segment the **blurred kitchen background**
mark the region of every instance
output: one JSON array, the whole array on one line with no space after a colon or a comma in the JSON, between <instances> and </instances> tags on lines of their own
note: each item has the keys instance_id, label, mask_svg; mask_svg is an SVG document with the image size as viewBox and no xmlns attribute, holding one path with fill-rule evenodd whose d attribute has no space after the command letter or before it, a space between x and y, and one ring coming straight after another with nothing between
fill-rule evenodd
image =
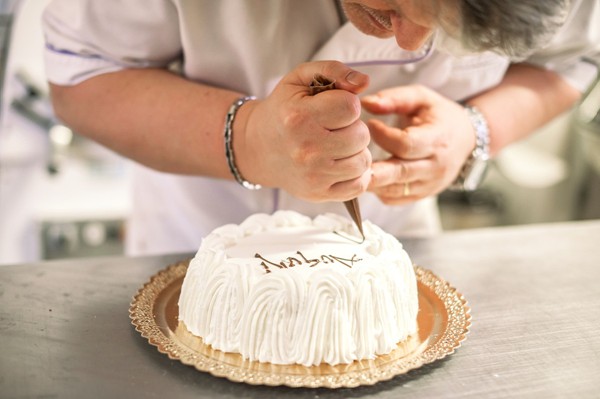
<instances>
[{"instance_id":1,"label":"blurred kitchen background","mask_svg":"<svg viewBox=\"0 0 600 399\"><path fill-rule=\"evenodd\" d=\"M0 0L0 184L0 264L18 263L59 258L122 254L126 220L131 208L129 193L130 182L128 162L100 146L71 132L54 118L49 101L42 56L43 38L39 20L47 0ZM529 139L506 149L493 163L482 188L472 193L443 193L440 198L443 225L446 230L600 218L600 85L596 84L577 108L553 121Z\"/></svg>"}]
</instances>

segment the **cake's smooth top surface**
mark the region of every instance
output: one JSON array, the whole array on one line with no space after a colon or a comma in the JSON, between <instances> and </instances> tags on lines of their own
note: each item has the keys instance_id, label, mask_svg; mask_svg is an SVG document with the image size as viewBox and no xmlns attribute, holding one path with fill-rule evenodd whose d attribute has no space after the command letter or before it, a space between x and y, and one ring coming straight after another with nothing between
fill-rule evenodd
<instances>
[{"instance_id":1,"label":"cake's smooth top surface","mask_svg":"<svg viewBox=\"0 0 600 399\"><path fill-rule=\"evenodd\" d=\"M373 257L364 245L357 245L356 238L346 235L332 234L331 230L325 228L310 226L301 226L299 227L284 227L274 232L261 232L241 239L234 245L224 250L229 262L238 263L250 263L252 267L259 266L267 272L274 272L293 267L335 267L344 266L349 269Z\"/></svg>"}]
</instances>

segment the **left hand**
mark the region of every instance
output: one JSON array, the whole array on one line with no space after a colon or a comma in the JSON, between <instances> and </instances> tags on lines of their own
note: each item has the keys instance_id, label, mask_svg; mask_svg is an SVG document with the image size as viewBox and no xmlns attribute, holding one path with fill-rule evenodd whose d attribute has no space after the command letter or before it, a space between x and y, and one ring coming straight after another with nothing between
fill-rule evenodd
<instances>
[{"instance_id":1,"label":"left hand","mask_svg":"<svg viewBox=\"0 0 600 399\"><path fill-rule=\"evenodd\" d=\"M374 162L372 166L373 175L368 189L378 195L382 202L389 205L402 205L429 196L437 194L445 189L454 181L465 161L475 145L475 133L465 109L457 103L423 86L411 85L381 91L374 95L367 96L362 99L363 109L377 115L394 114L403 117L406 123L403 127L389 126L379 120L374 119L367 122L373 140L392 156L388 159Z\"/></svg>"}]
</instances>

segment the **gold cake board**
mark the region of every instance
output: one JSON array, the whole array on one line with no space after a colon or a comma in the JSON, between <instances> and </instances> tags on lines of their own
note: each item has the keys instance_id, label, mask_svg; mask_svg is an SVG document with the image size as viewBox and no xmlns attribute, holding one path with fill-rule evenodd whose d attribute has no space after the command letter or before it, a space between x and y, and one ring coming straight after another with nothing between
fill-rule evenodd
<instances>
[{"instance_id":1,"label":"gold cake board","mask_svg":"<svg viewBox=\"0 0 600 399\"><path fill-rule=\"evenodd\" d=\"M178 321L178 301L182 284L189 262L185 260L169 266L155 274L136 294L129 309L130 317L136 330L162 353L204 372L233 381L257 385L304 387L315 388L319 387L336 388L375 384L443 358L452 353L466 337L471 318L466 301L456 289L430 271L415 265L418 288L419 310L417 321L418 333L398 345L390 354L379 356L372 360L364 360L333 366L326 364L308 367L300 365L281 365L245 360L238 354L221 352L203 343L202 339L189 333L183 324Z\"/></svg>"}]
</instances>

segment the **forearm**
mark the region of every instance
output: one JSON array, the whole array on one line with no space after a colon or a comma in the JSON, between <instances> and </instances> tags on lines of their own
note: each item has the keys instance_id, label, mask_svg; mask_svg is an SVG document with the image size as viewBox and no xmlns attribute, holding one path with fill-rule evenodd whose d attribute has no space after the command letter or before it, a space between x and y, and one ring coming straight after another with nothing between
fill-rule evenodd
<instances>
[{"instance_id":1,"label":"forearm","mask_svg":"<svg viewBox=\"0 0 600 399\"><path fill-rule=\"evenodd\" d=\"M221 178L231 178L224 155L223 126L228 107L241 94L191 82L167 71L156 69L136 69L101 75L74 86L61 86L51 85L52 100L57 116L77 132L98 142L125 156L152 168L166 172L209 176Z\"/></svg>"},{"instance_id":2,"label":"forearm","mask_svg":"<svg viewBox=\"0 0 600 399\"><path fill-rule=\"evenodd\" d=\"M496 154L507 145L524 137L570 108L580 98L580 93L563 80L558 74L526 64L515 64L510 67L504 79L498 86L470 99L468 103L478 107L486 117L490 130L490 148L492 156Z\"/></svg>"}]
</instances>

